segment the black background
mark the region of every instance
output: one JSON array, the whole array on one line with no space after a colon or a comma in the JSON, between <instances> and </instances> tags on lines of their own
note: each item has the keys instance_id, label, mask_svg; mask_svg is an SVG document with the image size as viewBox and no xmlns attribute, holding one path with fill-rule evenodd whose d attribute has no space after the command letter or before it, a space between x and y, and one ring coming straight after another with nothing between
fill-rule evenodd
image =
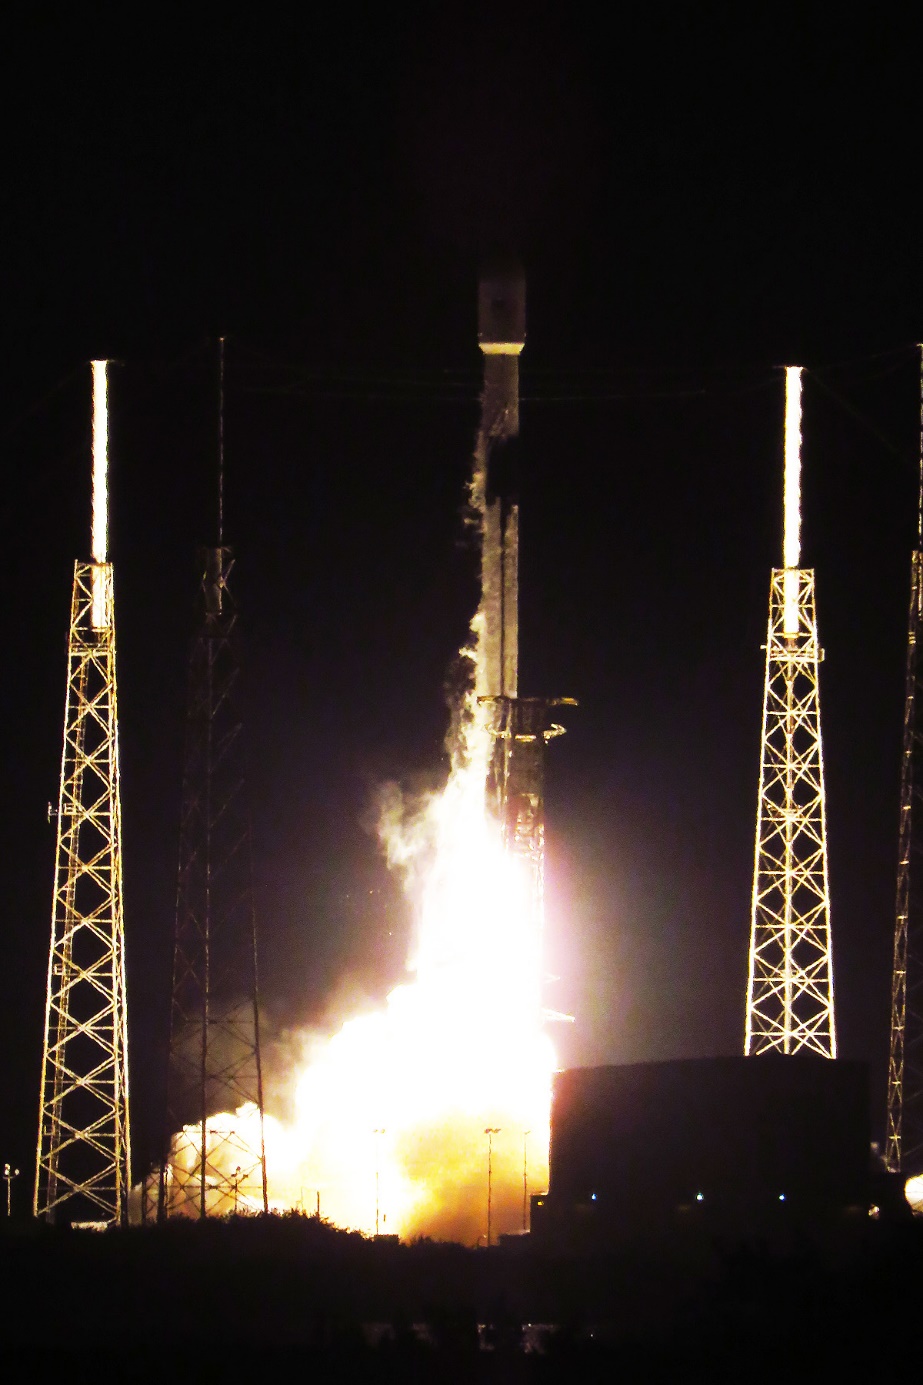
<instances>
[{"instance_id":1,"label":"black background","mask_svg":"<svg viewBox=\"0 0 923 1385\"><path fill-rule=\"evenodd\" d=\"M169 979L186 646L191 627L197 543L215 541L216 335L227 334L226 535L238 553L237 589L246 629L250 754L266 1013L280 1070L287 1032L380 998L401 977L411 921L367 827L375 786L392 777L413 788L439 783L447 718L444 690L476 600L476 555L461 521L464 486L477 417L476 277L479 259L495 246L520 252L528 274L528 342L522 361L522 691L579 697L566 738L551 748L548 784L548 1004L577 1018L556 1032L563 1064L736 1053L742 1045L768 573L781 556L782 364L805 364L804 560L817 574L840 1052L870 1063L876 1127L883 1124L908 573L916 520L921 272L917 215L919 144L912 114L916 35L876 12L875 23L760 7L731 29L692 5L608 13L606 26L542 8L411 6L291 22L270 15L208 27L132 14L113 24L43 12L14 20L4 58L0 183L4 605L3 963L0 984L0 1156L28 1170L34 1143L54 840L45 805L57 795L71 563L89 549L89 358L112 356L112 548L116 578L136 1174L153 1150Z\"/></svg>"}]
</instances>

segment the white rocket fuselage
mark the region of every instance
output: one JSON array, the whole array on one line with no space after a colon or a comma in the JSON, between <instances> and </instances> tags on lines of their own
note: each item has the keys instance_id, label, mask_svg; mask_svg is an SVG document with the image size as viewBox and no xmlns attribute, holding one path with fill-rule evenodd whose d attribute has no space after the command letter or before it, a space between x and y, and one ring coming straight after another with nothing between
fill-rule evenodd
<instances>
[{"instance_id":1,"label":"white rocket fuselage","mask_svg":"<svg viewBox=\"0 0 923 1385\"><path fill-rule=\"evenodd\" d=\"M524 344L525 295L522 274L482 278L479 288L479 344L485 358L481 418L477 448L483 485L480 500L482 531L481 607L475 694L480 698L515 698L518 694L518 506L509 494L511 477L503 474L504 455L519 434L519 382L518 359Z\"/></svg>"}]
</instances>

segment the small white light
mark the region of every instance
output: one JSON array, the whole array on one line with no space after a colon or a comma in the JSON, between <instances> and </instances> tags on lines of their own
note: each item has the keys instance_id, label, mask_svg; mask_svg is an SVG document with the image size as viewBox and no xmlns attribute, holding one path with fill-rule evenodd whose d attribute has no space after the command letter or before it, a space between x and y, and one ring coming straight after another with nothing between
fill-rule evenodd
<instances>
[{"instance_id":1,"label":"small white light","mask_svg":"<svg viewBox=\"0 0 923 1385\"><path fill-rule=\"evenodd\" d=\"M597 1195L595 1192L591 1194L591 1201L596 1201L597 1199Z\"/></svg>"},{"instance_id":2,"label":"small white light","mask_svg":"<svg viewBox=\"0 0 923 1385\"><path fill-rule=\"evenodd\" d=\"M782 1202L786 1201L786 1196L784 1193L780 1193L778 1201Z\"/></svg>"},{"instance_id":3,"label":"small white light","mask_svg":"<svg viewBox=\"0 0 923 1385\"><path fill-rule=\"evenodd\" d=\"M701 1191L696 1194L696 1202L704 1202L704 1195Z\"/></svg>"}]
</instances>

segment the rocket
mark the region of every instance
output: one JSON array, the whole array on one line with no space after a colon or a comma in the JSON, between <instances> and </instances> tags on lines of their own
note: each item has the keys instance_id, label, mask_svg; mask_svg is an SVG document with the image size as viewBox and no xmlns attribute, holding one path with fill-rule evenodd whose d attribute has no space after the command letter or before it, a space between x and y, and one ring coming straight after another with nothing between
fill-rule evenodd
<instances>
[{"instance_id":1,"label":"rocket","mask_svg":"<svg viewBox=\"0 0 923 1385\"><path fill-rule=\"evenodd\" d=\"M540 955L544 915L544 761L546 744L565 730L552 718L558 707L577 705L572 698L520 697L518 688L519 516L517 477L519 425L519 358L525 342L525 281L521 268L483 274L479 283L478 338L484 364L480 427L477 436L470 498L481 527L481 598L476 625L475 694L483 725L493 740L486 784L488 800L499 825L505 849L526 865L534 945ZM540 986L535 1001L540 1005Z\"/></svg>"},{"instance_id":2,"label":"rocket","mask_svg":"<svg viewBox=\"0 0 923 1385\"><path fill-rule=\"evenodd\" d=\"M519 356L525 343L525 281L522 269L516 268L482 274L478 298L478 338L485 365L472 501L482 520L481 611L475 692L479 699L517 698L518 692L518 548L519 508L515 499L519 426Z\"/></svg>"}]
</instances>

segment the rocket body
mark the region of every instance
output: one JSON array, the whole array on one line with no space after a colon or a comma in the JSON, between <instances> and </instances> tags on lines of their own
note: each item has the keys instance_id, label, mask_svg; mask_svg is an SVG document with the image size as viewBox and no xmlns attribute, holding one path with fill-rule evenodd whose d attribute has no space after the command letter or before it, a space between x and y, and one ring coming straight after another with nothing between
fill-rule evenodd
<instances>
[{"instance_id":1,"label":"rocket body","mask_svg":"<svg viewBox=\"0 0 923 1385\"><path fill-rule=\"evenodd\" d=\"M518 691L518 506L515 499L519 424L519 382L518 359L525 341L525 283L521 270L506 274L482 276L479 286L479 344L484 357L484 377L473 501L481 515L482 535L481 607L475 694L480 698L516 698Z\"/></svg>"}]
</instances>

